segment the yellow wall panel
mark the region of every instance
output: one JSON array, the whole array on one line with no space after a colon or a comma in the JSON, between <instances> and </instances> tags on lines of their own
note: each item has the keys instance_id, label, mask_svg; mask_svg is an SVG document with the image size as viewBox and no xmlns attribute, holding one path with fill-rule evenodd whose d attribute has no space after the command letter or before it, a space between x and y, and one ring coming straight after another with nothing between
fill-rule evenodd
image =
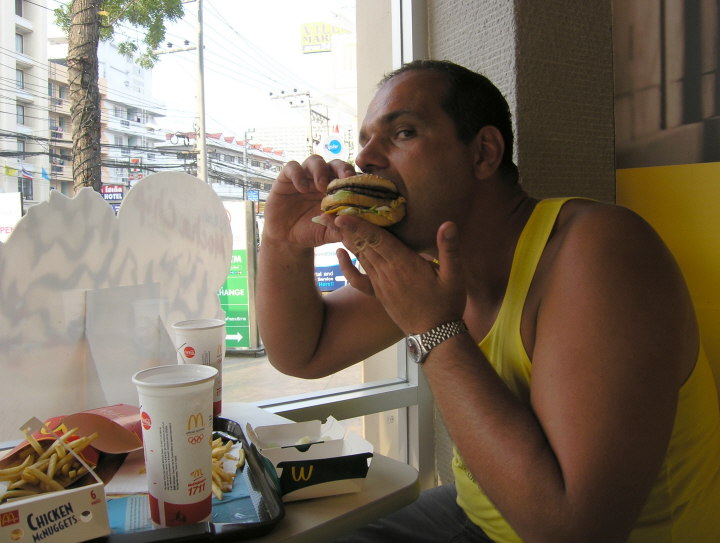
<instances>
[{"instance_id":1,"label":"yellow wall panel","mask_svg":"<svg viewBox=\"0 0 720 543\"><path fill-rule=\"evenodd\" d=\"M674 254L684 274L694 301L700 323L702 338L720 389L720 163L701 163L686 165L625 169L617 170L616 203L636 211L654 227Z\"/></svg>"}]
</instances>

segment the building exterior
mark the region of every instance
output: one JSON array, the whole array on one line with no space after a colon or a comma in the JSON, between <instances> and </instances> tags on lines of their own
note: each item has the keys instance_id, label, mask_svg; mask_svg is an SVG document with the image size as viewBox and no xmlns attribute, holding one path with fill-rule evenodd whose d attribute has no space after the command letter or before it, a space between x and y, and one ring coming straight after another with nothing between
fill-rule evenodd
<instances>
[{"instance_id":1,"label":"building exterior","mask_svg":"<svg viewBox=\"0 0 720 543\"><path fill-rule=\"evenodd\" d=\"M50 161L48 149L47 34L47 10L45 0L28 1L16 0L0 2L0 78L2 88L0 102L0 192L18 192L22 194L24 208L48 198L50 187L49 179Z\"/></svg>"},{"instance_id":2,"label":"building exterior","mask_svg":"<svg viewBox=\"0 0 720 543\"><path fill-rule=\"evenodd\" d=\"M101 103L101 154L103 194L117 208L133 181L141 179L150 171L150 166L156 157L154 147L156 143L164 141L164 134L157 128L157 119L164 115L164 109L159 102L148 98L151 84L151 71L140 68L132 61L119 53L115 44L111 42L100 42L98 49L99 90ZM71 180L71 144L67 70L65 63L67 42L64 37L50 39L51 56L48 73L48 90L50 94L50 110L51 186L70 196L74 193Z\"/></svg>"},{"instance_id":3,"label":"building exterior","mask_svg":"<svg viewBox=\"0 0 720 543\"><path fill-rule=\"evenodd\" d=\"M264 202L275 178L287 161L285 151L267 146L250 139L242 139L217 133L207 135L206 146L208 161L208 177L214 189L220 197L252 200L258 202ZM157 156L153 168L165 170L180 170L195 175L197 171L197 156L196 133L188 133L165 134L166 142L156 146Z\"/></svg>"},{"instance_id":4,"label":"building exterior","mask_svg":"<svg viewBox=\"0 0 720 543\"><path fill-rule=\"evenodd\" d=\"M164 106L159 102L150 98L152 72L140 67L132 60L120 54L114 42L101 42L98 50L100 80L105 83L100 88L102 100L101 108L102 136L101 141L102 151L102 178L104 184L122 186L127 190L133 181L140 179L150 171L146 168L157 158L154 149L156 144L165 141L165 134L158 129L158 118L164 116Z\"/></svg>"},{"instance_id":5,"label":"building exterior","mask_svg":"<svg viewBox=\"0 0 720 543\"><path fill-rule=\"evenodd\" d=\"M72 149L69 94L67 69L64 65L57 62L48 62L48 81L49 107L48 112L49 134L50 168L50 185L51 189L60 191L64 194L69 196L73 195L72 170Z\"/></svg>"},{"instance_id":6,"label":"building exterior","mask_svg":"<svg viewBox=\"0 0 720 543\"><path fill-rule=\"evenodd\" d=\"M69 196L73 195L71 122L66 58L67 44L65 37L48 37L48 17L52 16L45 0L0 2L0 74L3 91L0 98L0 192L21 192L24 210L49 198L50 190L57 190ZM103 184L108 186L108 199L118 204L133 180L142 178L155 158L154 144L165 140L164 133L158 129L156 119L165 113L159 101L149 99L152 73L119 54L112 42L101 42L98 49L101 108L101 152Z\"/></svg>"}]
</instances>

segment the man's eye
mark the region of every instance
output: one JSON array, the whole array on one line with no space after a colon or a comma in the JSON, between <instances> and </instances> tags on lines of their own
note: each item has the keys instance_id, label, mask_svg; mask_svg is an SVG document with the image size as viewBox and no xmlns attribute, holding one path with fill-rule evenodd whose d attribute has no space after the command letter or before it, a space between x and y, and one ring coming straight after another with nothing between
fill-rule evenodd
<instances>
[{"instance_id":1,"label":"man's eye","mask_svg":"<svg viewBox=\"0 0 720 543\"><path fill-rule=\"evenodd\" d=\"M396 137L400 139L405 139L413 137L415 135L415 131L412 129L401 129L396 132Z\"/></svg>"}]
</instances>

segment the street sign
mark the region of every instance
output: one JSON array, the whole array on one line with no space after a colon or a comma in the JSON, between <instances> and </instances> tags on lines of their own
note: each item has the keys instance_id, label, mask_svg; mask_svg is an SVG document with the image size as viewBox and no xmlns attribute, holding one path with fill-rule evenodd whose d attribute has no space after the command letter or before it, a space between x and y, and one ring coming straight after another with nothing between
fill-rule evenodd
<instances>
[{"instance_id":1,"label":"street sign","mask_svg":"<svg viewBox=\"0 0 720 543\"><path fill-rule=\"evenodd\" d=\"M260 348L255 314L254 291L255 257L256 253L255 232L255 215L252 201L223 201L224 205L230 221L233 238L233 247L229 273L227 279L218 293L221 306L226 315L226 350L256 350Z\"/></svg>"}]
</instances>

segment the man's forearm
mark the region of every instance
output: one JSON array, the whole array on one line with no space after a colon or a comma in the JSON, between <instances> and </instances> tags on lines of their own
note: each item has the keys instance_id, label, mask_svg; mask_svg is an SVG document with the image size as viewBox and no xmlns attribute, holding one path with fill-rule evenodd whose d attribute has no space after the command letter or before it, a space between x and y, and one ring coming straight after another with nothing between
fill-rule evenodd
<instances>
[{"instance_id":1,"label":"man's forearm","mask_svg":"<svg viewBox=\"0 0 720 543\"><path fill-rule=\"evenodd\" d=\"M315 350L323 319L322 299L314 281L314 252L312 248L299 248L283 242L271 242L264 239L259 252L257 286L257 315L260 332L270 360L281 371L294 374L296 369L307 363Z\"/></svg>"}]
</instances>

